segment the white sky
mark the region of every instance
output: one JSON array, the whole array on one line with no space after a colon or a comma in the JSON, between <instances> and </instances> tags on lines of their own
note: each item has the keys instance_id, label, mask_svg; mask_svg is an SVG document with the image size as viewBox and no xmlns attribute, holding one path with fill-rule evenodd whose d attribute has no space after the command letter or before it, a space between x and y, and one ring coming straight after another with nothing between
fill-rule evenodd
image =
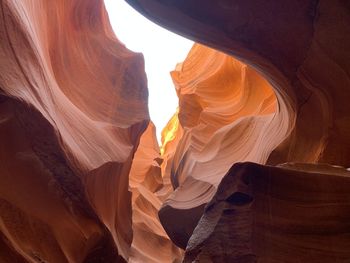
<instances>
[{"instance_id":1,"label":"white sky","mask_svg":"<svg viewBox=\"0 0 350 263\"><path fill-rule=\"evenodd\" d=\"M151 118L157 129L157 133L158 141L160 141L160 135L161 131L171 117L175 112L178 104L178 100L173 83L170 76L170 71L175 69L176 64L184 60L193 44L193 42L158 26L144 17L127 4L124 0L105 0L105 4L109 15L112 26L119 40L123 42L130 50L143 53L145 60L145 68L148 80L149 98L149 109Z\"/></svg>"}]
</instances>

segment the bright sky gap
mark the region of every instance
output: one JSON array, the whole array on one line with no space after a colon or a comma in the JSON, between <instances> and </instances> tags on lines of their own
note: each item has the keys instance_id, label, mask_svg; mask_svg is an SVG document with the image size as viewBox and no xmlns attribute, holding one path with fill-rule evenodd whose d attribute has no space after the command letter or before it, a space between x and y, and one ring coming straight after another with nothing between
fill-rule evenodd
<instances>
[{"instance_id":1,"label":"bright sky gap","mask_svg":"<svg viewBox=\"0 0 350 263\"><path fill-rule=\"evenodd\" d=\"M119 40L123 42L127 48L135 52L139 52L143 53L145 60L145 70L148 78L149 100L148 104L149 108L150 116L157 129L157 136L159 142L161 131L175 112L178 105L178 100L173 83L170 76L170 71L174 70L177 63L182 62L185 58L193 44L193 42L169 31L155 24L144 17L122 0L105 0L105 4L109 15L112 26Z\"/></svg>"}]
</instances>

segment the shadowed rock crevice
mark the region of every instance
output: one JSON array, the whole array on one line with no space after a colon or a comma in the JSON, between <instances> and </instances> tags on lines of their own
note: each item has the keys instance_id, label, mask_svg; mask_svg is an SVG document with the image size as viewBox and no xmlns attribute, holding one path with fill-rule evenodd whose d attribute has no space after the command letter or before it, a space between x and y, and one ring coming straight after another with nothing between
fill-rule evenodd
<instances>
[{"instance_id":1,"label":"shadowed rock crevice","mask_svg":"<svg viewBox=\"0 0 350 263\"><path fill-rule=\"evenodd\" d=\"M347 248L350 243L348 227L350 194L346 190L350 181L350 173L344 169L324 165L320 167L316 165L290 164L279 167L264 166L250 163L235 164L224 178L219 186L216 194L206 208L188 243L185 256L184 262L247 262L330 262L334 260L346 263L350 255ZM243 176L250 178L249 195L238 192ZM338 217L336 221L331 220L332 217Z\"/></svg>"}]
</instances>

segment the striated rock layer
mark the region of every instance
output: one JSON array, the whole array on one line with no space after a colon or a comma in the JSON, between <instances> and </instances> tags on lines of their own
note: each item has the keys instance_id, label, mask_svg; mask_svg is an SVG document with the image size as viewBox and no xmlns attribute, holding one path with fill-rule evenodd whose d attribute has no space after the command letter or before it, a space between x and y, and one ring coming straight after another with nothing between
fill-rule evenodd
<instances>
[{"instance_id":1,"label":"striated rock layer","mask_svg":"<svg viewBox=\"0 0 350 263\"><path fill-rule=\"evenodd\" d=\"M162 193L165 189L161 173L161 164L162 160L159 155L159 148L156 136L155 127L151 121L148 127L141 137L139 146L135 154L130 173L130 181L129 185L132 192L133 228L134 238L132 244L129 262L146 262L154 263L173 262L182 258L182 251L173 244L165 232L158 218L158 212L162 203Z\"/></svg>"},{"instance_id":2,"label":"striated rock layer","mask_svg":"<svg viewBox=\"0 0 350 263\"><path fill-rule=\"evenodd\" d=\"M349 171L322 163L350 167L350 51L350 5L342 0L269 1L265 2L234 0L210 1L128 0L134 7L157 22L200 43L194 46L186 59L171 73L179 99L179 108L163 131L163 144L160 149L156 141L154 125L149 121L147 102L147 87L142 55L128 51L112 32L102 0L1 0L0 8L0 262L179 262L183 253L177 246L186 250L184 262L331 262L347 262L349 258Z\"/></svg>"},{"instance_id":3,"label":"striated rock layer","mask_svg":"<svg viewBox=\"0 0 350 263\"><path fill-rule=\"evenodd\" d=\"M349 110L349 65L350 52L348 51L350 26L350 7L347 1L315 0L283 2L276 0L263 3L259 1L225 0L213 2L208 0L200 1L126 0L147 17L168 28L183 35L234 56L261 73L272 85L277 97L279 107L277 117L289 122L286 140L278 145L268 157L268 163L275 164L288 161L309 162L320 162L338 164L346 167L350 166Z\"/></svg>"},{"instance_id":4,"label":"striated rock layer","mask_svg":"<svg viewBox=\"0 0 350 263\"><path fill-rule=\"evenodd\" d=\"M288 164L281 167L264 166L251 163L240 163L234 165L223 179L216 194L206 207L204 214L189 241L184 262L213 262L217 263L226 262L291 262L348 262L350 257L350 194L348 190L350 186L350 172L344 169L325 165Z\"/></svg>"},{"instance_id":5,"label":"striated rock layer","mask_svg":"<svg viewBox=\"0 0 350 263\"><path fill-rule=\"evenodd\" d=\"M228 169L235 162L250 161L262 164L276 165L287 162L312 163L326 163L346 167L350 167L350 106L348 102L350 98L350 53L347 47L350 46L350 6L346 1L316 0L283 2L279 1L246 1L236 0L210 1L126 0L143 14L159 24L185 36L235 57L247 65L229 75L233 67L229 67L223 63L220 67L216 67L225 55L207 51L202 46L194 48L182 66L178 67L173 76L180 100L179 121L181 135L176 140L176 150L172 150L171 160L167 162L170 177L175 190L166 201L160 211L160 219L170 237L181 247L185 247L194 225L199 219L204 206L213 196L220 181ZM263 97L251 103L243 100L239 109L240 97L233 94L220 97L231 86L239 90L237 79L244 79L245 73L251 68L257 70L270 84L275 94L277 101L275 110L271 100L267 111L260 112L262 105L267 106ZM247 76L243 90L249 87L247 92L255 95L261 93L267 85L258 80L259 76L251 78ZM185 212L192 213L190 221L179 220ZM214 109L212 103L217 102Z\"/></svg>"},{"instance_id":6,"label":"striated rock layer","mask_svg":"<svg viewBox=\"0 0 350 263\"><path fill-rule=\"evenodd\" d=\"M176 189L164 203L159 213L160 218L168 234L177 245L184 248L203 211L204 205L214 196L218 184L232 164L239 161L247 160L257 162L265 162L270 152L284 137L280 135L276 127L283 127L283 123L273 115L276 109L276 98L270 85L259 75L253 70L230 56L201 45L195 44L184 62L178 65L172 75L179 98L179 113L169 122L168 126L179 126L175 129L165 129L168 137L172 137L172 141L166 138L163 144L164 152L162 157L166 160L163 177L170 177L172 184Z\"/></svg>"},{"instance_id":7,"label":"striated rock layer","mask_svg":"<svg viewBox=\"0 0 350 263\"><path fill-rule=\"evenodd\" d=\"M128 51L116 38L109 23L107 14L102 0L63 0L57 1L35 0L2 0L0 4L0 218L0 262L8 263L19 262L125 262L130 257L135 262L170 262L181 254L165 234L156 215L161 202L153 194L162 184L159 163L153 160L159 156L159 148L155 141L155 132L151 123L147 128L149 120L147 103L148 93L142 55ZM165 252L158 256L150 255L146 245ZM141 134L146 130L148 142L143 139L137 152ZM149 232L153 240L146 244L141 241Z\"/></svg>"}]
</instances>

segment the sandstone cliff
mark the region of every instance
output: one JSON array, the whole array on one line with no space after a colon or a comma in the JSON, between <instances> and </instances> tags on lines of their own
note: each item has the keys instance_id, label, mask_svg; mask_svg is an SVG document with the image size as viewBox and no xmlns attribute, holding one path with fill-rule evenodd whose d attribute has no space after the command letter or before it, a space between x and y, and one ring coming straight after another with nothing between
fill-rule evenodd
<instances>
[{"instance_id":1,"label":"sandstone cliff","mask_svg":"<svg viewBox=\"0 0 350 263\"><path fill-rule=\"evenodd\" d=\"M350 80L350 53L347 47L350 46L350 5L345 1L315 0L303 1L222 1L192 1L126 0L143 14L160 25L196 41L221 51L226 55L197 46L191 52L183 64L178 66L173 75L180 102L180 109L178 115L179 135L173 146L165 147L165 158L171 157L166 164L170 173L163 176L170 176L175 190L164 203L159 213L161 221L168 234L178 246L185 248L194 228L201 217L201 222L196 229L203 229L190 238L197 241L188 246L185 260L198 260L202 262L232 262L233 257L197 257L211 247L207 244L215 242L207 256L215 251L222 256L225 251L218 249L218 244L230 243L235 235L241 235L241 229L229 225L230 220L235 220L235 215L224 217L227 233L220 227L206 234L208 224L215 227L216 221L207 213L211 205L204 206L215 195L219 195L228 185L217 188L229 167L236 162L252 161L256 163L274 165L290 162L317 164L325 163L345 167L350 167L350 104ZM241 97L227 94L228 87L239 89L243 82L230 83L245 77L248 84L242 89L257 96L270 85L277 102L274 107L273 100L262 97L249 105L249 101L242 97L242 109L233 107L240 103ZM302 255L302 249L324 249L320 243L333 241L333 237L313 237L311 232L306 232L309 241L302 240L303 247L292 253L303 262L310 260ZM344 250L331 250L310 256L313 262L329 262L336 259L344 263L349 257ZM286 262L287 258L270 256L261 259L258 251L253 249L247 258L234 257L241 262ZM234 75L231 67L216 67L223 58L232 59L228 55L233 56L245 64ZM335 180L333 187L337 188L342 182L330 171L321 172L316 168L312 173L325 173L330 180ZM349 231L343 230L344 238L337 236L337 241L350 246ZM320 196L332 202L327 189L320 189ZM215 240L198 238L199 233L215 236ZM326 225L324 230L336 235L337 229ZM318 215L310 210L310 221L317 221ZM247 73L256 70L261 76L251 78ZM322 184L323 176L313 178L316 185ZM204 250L191 258L192 248ZM270 84L254 83L258 77L266 80ZM307 243L312 239L320 246L312 248ZM337 212L340 227L347 229L346 225L340 226L342 216ZM338 210L345 214L348 208L340 206ZM298 222L306 228L311 226L306 222ZM294 185L292 190L301 190L301 186ZM278 247L276 253L283 253L283 248ZM280 187L289 187L286 180ZM286 227L293 228L295 224L290 222ZM310 193L310 198L317 198L315 193ZM347 201L349 196L346 192L343 197ZM292 170L296 178L299 173ZM263 106L269 106L265 112ZM166 154L168 148L172 154ZM217 103L214 111L213 102ZM201 223L209 218L206 224ZM237 254L243 252L238 249Z\"/></svg>"},{"instance_id":2,"label":"sandstone cliff","mask_svg":"<svg viewBox=\"0 0 350 263\"><path fill-rule=\"evenodd\" d=\"M1 142L0 155L1 169L0 202L1 262L14 262L9 255L13 254L19 261L34 262L114 262L127 260L133 236L132 221L131 195L128 189L128 178L134 154L141 135L146 128L149 120L147 104L147 88L142 55L130 52L116 38L110 26L103 1L43 1L1 0L0 45L0 85L1 103L0 134Z\"/></svg>"},{"instance_id":3,"label":"sandstone cliff","mask_svg":"<svg viewBox=\"0 0 350 263\"><path fill-rule=\"evenodd\" d=\"M348 262L350 257L350 212L349 171L343 167L350 167L350 5L345 0L263 1L224 0L220 1L199 0L127 0L139 11L156 22L197 42L183 62L171 73L179 100L179 107L163 131L162 146L158 146L154 126L149 118L147 101L148 93L143 57L128 50L114 35L102 0L0 0L0 262L88 262L252 262Z\"/></svg>"}]
</instances>

